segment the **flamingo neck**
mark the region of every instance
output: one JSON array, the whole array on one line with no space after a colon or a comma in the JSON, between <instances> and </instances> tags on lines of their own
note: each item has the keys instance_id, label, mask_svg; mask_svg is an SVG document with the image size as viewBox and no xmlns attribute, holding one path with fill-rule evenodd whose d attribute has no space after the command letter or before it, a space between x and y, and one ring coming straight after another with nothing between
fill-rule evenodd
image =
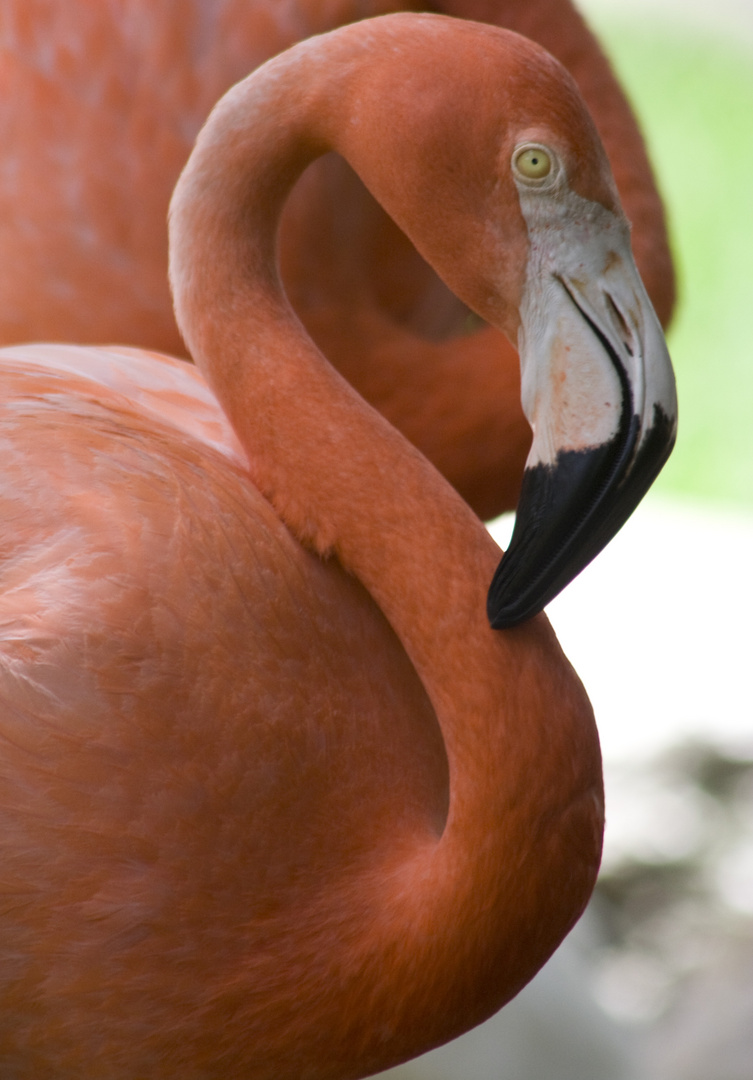
<instances>
[{"instance_id":1,"label":"flamingo neck","mask_svg":"<svg viewBox=\"0 0 753 1080\"><path fill-rule=\"evenodd\" d=\"M335 372L308 337L282 292L275 260L275 233L286 196L309 161L337 144L334 127L351 123L346 105L363 67L377 65L379 52L365 47L356 31L346 38L340 32L336 66L321 38L271 62L231 92L214 112L180 181L171 207L171 276L178 319L190 351L216 394L248 454L253 479L295 536L323 555L333 554L363 583L394 628L429 695L442 730L450 769L450 807L443 835L423 836L396 857L399 865L375 868L375 885L386 901L368 932L375 957L408 940L406 986L415 987L414 1015L421 1015L421 986L437 983L437 956L457 955L456 978L446 979L446 1003L426 998L426 1029L464 1029L504 1003L531 977L580 913L590 893L600 852L601 778L598 744L587 699L543 618L505 634L490 630L485 615L486 590L501 553L478 519L433 467ZM378 132L362 130L357 139L359 156L379 153ZM437 926L450 942L436 950Z\"/></svg>"}]
</instances>

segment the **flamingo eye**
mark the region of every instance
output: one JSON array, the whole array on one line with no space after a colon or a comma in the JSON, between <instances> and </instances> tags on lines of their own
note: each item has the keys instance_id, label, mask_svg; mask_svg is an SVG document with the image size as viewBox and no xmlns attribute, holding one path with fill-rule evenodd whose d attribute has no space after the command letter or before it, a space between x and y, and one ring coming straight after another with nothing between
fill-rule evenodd
<instances>
[{"instance_id":1,"label":"flamingo eye","mask_svg":"<svg viewBox=\"0 0 753 1080\"><path fill-rule=\"evenodd\" d=\"M553 167L552 156L541 146L528 146L518 150L513 159L513 163L516 170L523 179L532 180L542 180L549 176Z\"/></svg>"}]
</instances>

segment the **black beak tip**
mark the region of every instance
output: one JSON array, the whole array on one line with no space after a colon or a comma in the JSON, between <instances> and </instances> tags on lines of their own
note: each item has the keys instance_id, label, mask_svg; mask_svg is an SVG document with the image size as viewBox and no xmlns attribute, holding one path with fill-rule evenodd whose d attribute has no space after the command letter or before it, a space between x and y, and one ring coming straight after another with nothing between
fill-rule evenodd
<instances>
[{"instance_id":1,"label":"black beak tip","mask_svg":"<svg viewBox=\"0 0 753 1080\"><path fill-rule=\"evenodd\" d=\"M521 602L515 603L506 603L497 599L490 591L487 601L487 614L491 628L495 630L505 630L510 629L533 617L543 609L537 605L526 605Z\"/></svg>"},{"instance_id":2,"label":"black beak tip","mask_svg":"<svg viewBox=\"0 0 753 1080\"><path fill-rule=\"evenodd\" d=\"M539 613L611 540L637 506L667 460L674 443L676 424L657 406L653 423L638 446L637 417L631 425L631 452L627 452L624 438L582 451L561 452L553 466L536 465L525 472L512 540L494 575L487 597L487 615L493 629L509 629Z\"/></svg>"}]
</instances>

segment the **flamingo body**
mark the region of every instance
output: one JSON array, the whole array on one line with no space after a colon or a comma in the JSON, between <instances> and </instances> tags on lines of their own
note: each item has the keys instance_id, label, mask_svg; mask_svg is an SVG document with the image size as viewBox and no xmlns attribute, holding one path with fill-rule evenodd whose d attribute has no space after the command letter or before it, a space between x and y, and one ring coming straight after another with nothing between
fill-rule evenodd
<instances>
[{"instance_id":1,"label":"flamingo body","mask_svg":"<svg viewBox=\"0 0 753 1080\"><path fill-rule=\"evenodd\" d=\"M296 543L241 467L222 413L196 418L198 375L184 365L150 355L149 392L162 380L164 393L192 410L166 420L141 402L64 368L72 353L80 367L135 383L133 357L80 350L64 355L40 348L3 355L3 446L11 445L2 474L3 565L2 634L2 879L13 908L0 933L3 1030L0 1052L4 1075L45 1075L96 1075L203 1076L205 1052L215 1075L241 1076L241 1063L261 1053L260 1030L278 1023L268 997L281 968L316 1015L311 950L326 957L327 922L316 924L323 901L340 934L352 933L356 907L345 921L330 888L376 854L387 865L402 834L440 834L447 812L447 761L435 718L420 682L384 618L361 586L333 561L323 563ZM236 1017L233 985L240 976L266 990L257 1023ZM46 1026L27 1029L26 1003L31 996ZM300 880L301 866L327 866L327 876ZM226 1032L202 1053L207 1024ZM119 1062L133 1039L126 1073ZM238 933L247 936L240 965ZM46 482L25 483L32 471Z\"/></svg>"},{"instance_id":2,"label":"flamingo body","mask_svg":"<svg viewBox=\"0 0 753 1080\"><path fill-rule=\"evenodd\" d=\"M185 356L166 285L167 253L165 219L170 193L200 127L218 96L258 65L300 39L364 17L415 5L395 0L293 0L285 3L269 0L118 0L103 6L77 2L51 6L36 0L9 0L0 19L0 74L4 87L0 115L4 165L0 177L0 343L40 340L92 343L121 342ZM312 336L342 373L437 465L482 517L488 518L515 504L532 435L519 406L518 355L506 339L455 298L341 158L329 157L313 164L291 198L282 222L280 255L287 292ZM543 44L573 72L600 128L633 229L637 262L662 320L668 320L675 294L662 211L635 120L594 38L568 0L439 0L435 7L444 13L510 27Z\"/></svg>"},{"instance_id":3,"label":"flamingo body","mask_svg":"<svg viewBox=\"0 0 753 1080\"><path fill-rule=\"evenodd\" d=\"M267 63L217 103L170 202L170 275L177 317L198 368L154 353L35 344L0 355L0 519L3 523L0 614L0 1073L16 1080L134 1080L356 1080L454 1037L501 1007L534 975L583 912L598 870L603 822L601 763L593 711L544 617L531 617L618 529L671 450L676 411L673 375L661 332L630 253L629 232L598 135L571 78L544 50L512 33L443 16L395 14L310 39ZM525 403L535 427L516 535L504 559L478 517L430 463L333 369L296 317L277 273L276 238L284 201L311 160L338 150L465 304L522 345Z\"/></svg>"},{"instance_id":4,"label":"flamingo body","mask_svg":"<svg viewBox=\"0 0 753 1080\"><path fill-rule=\"evenodd\" d=\"M7 905L0 932L0 1062L6 1075L201 1077L357 1076L347 1061L381 1060L365 1047L364 1015L376 1008L397 1046L433 1042L436 1028L455 1034L498 1000L507 965L531 973L562 924L554 912L531 955L488 957L488 976L462 961L443 1002L433 989L443 932L427 908L432 942L418 987L400 978L417 963L416 956L376 952L370 937L385 915L384 900L421 885L422 871L406 858L436 844L448 819L448 759L433 708L399 641L367 591L332 559L323 562L296 542L249 478L237 440L198 373L186 364L154 354L47 346L3 350L2 471L3 568L0 613L2 876ZM593 757L587 704L550 634L539 627L525 652L526 682L560 681L573 734L572 753ZM593 866L599 842L598 805L590 795L572 808L567 858ZM344 949L350 964L371 966L386 995L381 1005L351 990L334 1024L326 988L350 981L338 955ZM543 779L532 774L507 795L512 815L536 802Z\"/></svg>"}]
</instances>

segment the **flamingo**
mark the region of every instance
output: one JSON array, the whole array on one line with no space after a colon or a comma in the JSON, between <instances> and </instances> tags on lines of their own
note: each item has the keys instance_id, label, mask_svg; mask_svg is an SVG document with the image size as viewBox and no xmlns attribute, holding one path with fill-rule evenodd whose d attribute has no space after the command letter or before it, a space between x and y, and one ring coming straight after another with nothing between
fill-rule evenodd
<instances>
[{"instance_id":1,"label":"flamingo","mask_svg":"<svg viewBox=\"0 0 753 1080\"><path fill-rule=\"evenodd\" d=\"M166 283L167 252L165 220L169 196L199 128L219 96L254 67L297 40L361 17L423 4L388 0L114 0L99 5L73 0L58 5L29 0L6 0L0 22L2 168L0 181L0 341L125 342L182 356L186 350L174 321ZM287 293L315 341L350 382L438 466L483 518L514 507L532 434L520 408L519 361L513 346L454 297L342 160L331 155L315 163L300 182L283 215L280 254ZM432 6L442 13L504 25L541 43L573 72L602 134L632 230L637 263L662 322L669 317L675 291L661 205L636 123L600 48L569 0L438 0Z\"/></svg>"},{"instance_id":2,"label":"flamingo","mask_svg":"<svg viewBox=\"0 0 753 1080\"><path fill-rule=\"evenodd\" d=\"M170 272L178 322L197 365L137 350L29 344L2 352L0 518L3 522L0 681L0 1073L18 1080L40 1077L175 1080L341 1080L369 1075L453 1037L499 1009L534 975L583 911L597 874L604 814L598 737L587 696L539 608L629 514L670 450L676 414L673 376L661 330L633 262L627 226L597 133L571 78L543 49L512 32L433 14L400 14L358 23L301 43L256 70L217 103L177 184L170 212ZM287 195L307 163L331 149L342 155L458 297L521 345L524 403L535 432L518 513L521 528L504 557L476 515L426 459L336 373L307 334L284 294L276 266L276 227Z\"/></svg>"}]
</instances>

